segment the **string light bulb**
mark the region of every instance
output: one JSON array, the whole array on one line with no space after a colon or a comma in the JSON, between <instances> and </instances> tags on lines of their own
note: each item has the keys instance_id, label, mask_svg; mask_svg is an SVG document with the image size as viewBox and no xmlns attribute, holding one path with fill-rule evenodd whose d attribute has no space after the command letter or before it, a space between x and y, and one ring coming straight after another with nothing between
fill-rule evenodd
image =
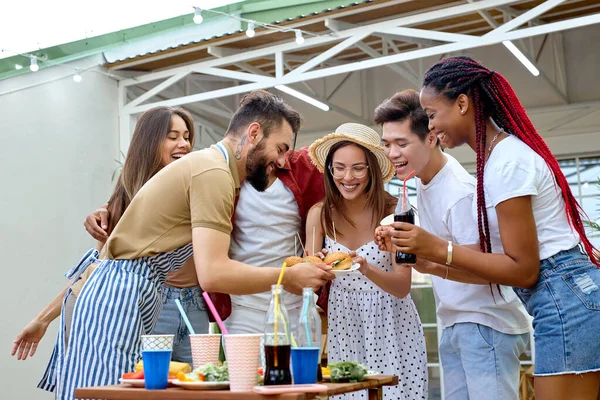
<instances>
[{"instance_id":1,"label":"string light bulb","mask_svg":"<svg viewBox=\"0 0 600 400\"><path fill-rule=\"evenodd\" d=\"M295 33L295 40L298 45L302 45L303 44L305 40L303 36L301 31L300 30L296 30Z\"/></svg>"},{"instance_id":2,"label":"string light bulb","mask_svg":"<svg viewBox=\"0 0 600 400\"><path fill-rule=\"evenodd\" d=\"M73 78L74 82L78 83L82 81L82 77L79 72L76 72L73 76Z\"/></svg>"},{"instance_id":3,"label":"string light bulb","mask_svg":"<svg viewBox=\"0 0 600 400\"><path fill-rule=\"evenodd\" d=\"M202 11L200 8L194 7L194 14L193 21L195 24L199 24L203 22L203 17L201 13Z\"/></svg>"},{"instance_id":4,"label":"string light bulb","mask_svg":"<svg viewBox=\"0 0 600 400\"><path fill-rule=\"evenodd\" d=\"M248 27L246 31L246 36L250 38L254 37L255 35L255 23L253 22L249 22L248 25Z\"/></svg>"},{"instance_id":5,"label":"string light bulb","mask_svg":"<svg viewBox=\"0 0 600 400\"><path fill-rule=\"evenodd\" d=\"M30 69L32 72L36 72L39 70L39 66L37 61L37 57L35 56L30 56Z\"/></svg>"}]
</instances>

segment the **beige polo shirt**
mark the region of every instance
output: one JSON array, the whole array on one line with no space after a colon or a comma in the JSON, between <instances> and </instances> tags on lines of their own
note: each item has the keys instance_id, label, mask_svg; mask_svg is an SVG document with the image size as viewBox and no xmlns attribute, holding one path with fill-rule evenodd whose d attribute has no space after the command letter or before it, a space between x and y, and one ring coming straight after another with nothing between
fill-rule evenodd
<instances>
[{"instance_id":1,"label":"beige polo shirt","mask_svg":"<svg viewBox=\"0 0 600 400\"><path fill-rule=\"evenodd\" d=\"M192 242L192 228L203 227L217 230L230 235L232 228L231 220L234 208L235 199L239 193L240 181L233 153L229 147L224 144L229 154L229 166L219 148L213 147L190 153L181 159L165 167L147 182L136 195L116 226L105 245L101 258L120 259L134 259L168 252Z\"/></svg>"}]
</instances>

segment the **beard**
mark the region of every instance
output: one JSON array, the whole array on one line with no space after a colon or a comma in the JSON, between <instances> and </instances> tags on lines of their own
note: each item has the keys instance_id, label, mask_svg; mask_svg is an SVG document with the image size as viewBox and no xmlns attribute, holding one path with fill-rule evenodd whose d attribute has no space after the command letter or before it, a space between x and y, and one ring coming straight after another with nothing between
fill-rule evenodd
<instances>
[{"instance_id":1,"label":"beard","mask_svg":"<svg viewBox=\"0 0 600 400\"><path fill-rule=\"evenodd\" d=\"M267 172L268 162L264 153L265 144L261 140L256 147L249 151L246 164L246 179L257 191L261 192L265 191L269 183L269 178Z\"/></svg>"}]
</instances>

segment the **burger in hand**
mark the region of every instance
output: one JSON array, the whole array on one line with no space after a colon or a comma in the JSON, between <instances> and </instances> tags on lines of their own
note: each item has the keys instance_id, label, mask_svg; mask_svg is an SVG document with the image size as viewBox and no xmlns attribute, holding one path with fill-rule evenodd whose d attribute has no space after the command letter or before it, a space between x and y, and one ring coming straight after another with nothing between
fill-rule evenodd
<instances>
[{"instance_id":1,"label":"burger in hand","mask_svg":"<svg viewBox=\"0 0 600 400\"><path fill-rule=\"evenodd\" d=\"M322 259L316 256L309 256L302 258L298 256L291 256L287 258L286 257L285 262L288 267L301 263L306 263L323 264L324 262Z\"/></svg>"},{"instance_id":2,"label":"burger in hand","mask_svg":"<svg viewBox=\"0 0 600 400\"><path fill-rule=\"evenodd\" d=\"M352 259L349 254L342 252L333 252L328 254L327 254L323 261L325 263L331 266L333 270L349 270L352 266Z\"/></svg>"}]
</instances>

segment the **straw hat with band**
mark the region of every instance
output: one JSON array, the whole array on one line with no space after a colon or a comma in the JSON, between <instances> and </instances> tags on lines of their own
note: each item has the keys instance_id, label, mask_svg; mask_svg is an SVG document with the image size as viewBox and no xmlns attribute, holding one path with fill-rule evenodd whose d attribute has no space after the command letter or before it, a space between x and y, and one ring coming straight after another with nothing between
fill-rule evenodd
<instances>
[{"instance_id":1,"label":"straw hat with band","mask_svg":"<svg viewBox=\"0 0 600 400\"><path fill-rule=\"evenodd\" d=\"M309 148L309 154L312 161L319 171L324 173L325 169L325 162L332 146L337 143L344 141L352 142L364 147L374 154L378 162L382 174L383 182L388 182L394 175L395 171L394 166L385 154L383 148L379 145L380 141L380 137L378 133L372 129L364 125L355 123L345 123L337 128L336 131L312 143Z\"/></svg>"}]
</instances>

